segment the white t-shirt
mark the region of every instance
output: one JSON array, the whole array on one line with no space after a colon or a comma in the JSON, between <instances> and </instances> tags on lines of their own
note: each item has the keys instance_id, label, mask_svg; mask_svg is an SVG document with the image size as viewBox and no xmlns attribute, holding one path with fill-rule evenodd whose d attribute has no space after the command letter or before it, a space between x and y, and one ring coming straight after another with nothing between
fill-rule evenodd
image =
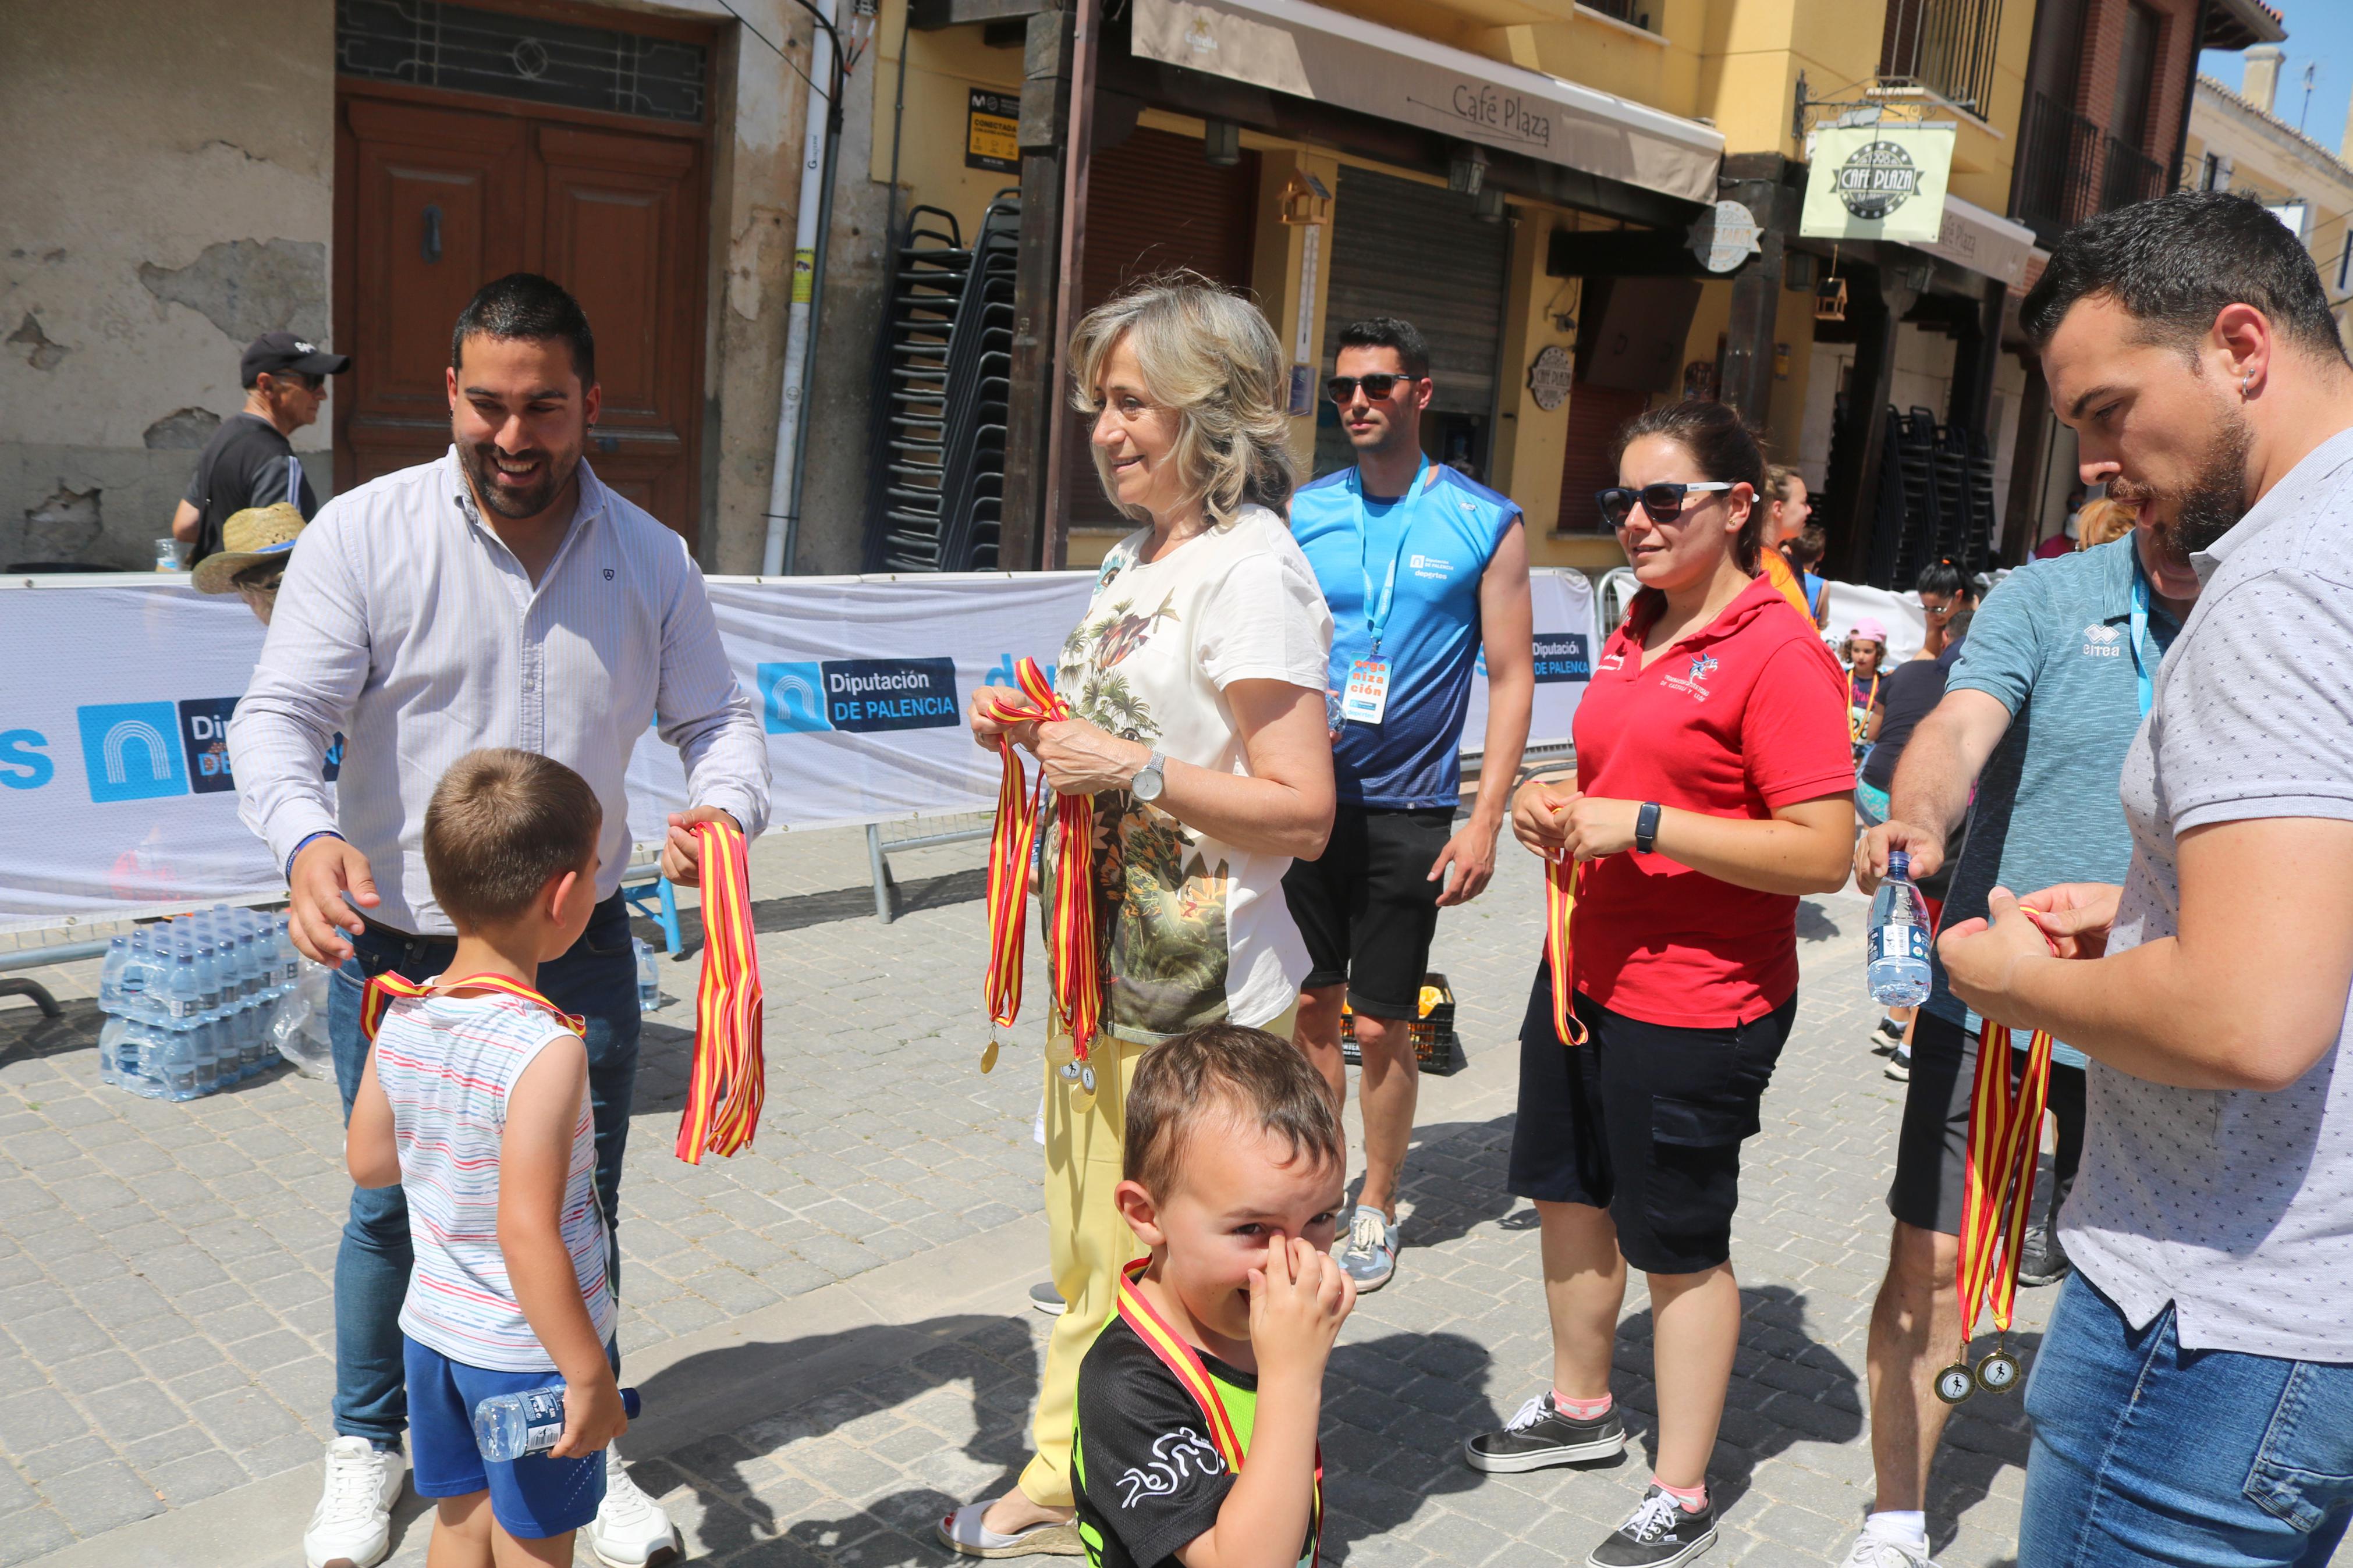
<instances>
[{"instance_id":1,"label":"white t-shirt","mask_svg":"<svg viewBox=\"0 0 2353 1568\"><path fill-rule=\"evenodd\" d=\"M1265 507L1249 506L1231 523L1189 539L1155 563L1142 562L1148 530L1126 537L1107 554L1087 612L1060 651L1056 686L1080 717L1191 764L1248 775L1243 742L1222 692L1233 680L1271 679L1324 693L1333 623L1315 577L1282 521ZM1309 962L1280 889L1289 857L1241 849L1198 832L1120 789L1095 795L1099 948L1103 966L1103 1028L1121 1040L1152 1045L1208 1022L1266 1025L1293 1005Z\"/></svg>"}]
</instances>

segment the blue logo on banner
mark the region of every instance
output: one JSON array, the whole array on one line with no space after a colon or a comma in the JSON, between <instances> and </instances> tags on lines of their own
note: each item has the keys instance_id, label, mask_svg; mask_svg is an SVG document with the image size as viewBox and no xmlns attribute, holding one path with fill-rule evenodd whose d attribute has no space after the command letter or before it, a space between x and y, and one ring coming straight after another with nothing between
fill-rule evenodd
<instances>
[{"instance_id":1,"label":"blue logo on banner","mask_svg":"<svg viewBox=\"0 0 2353 1568\"><path fill-rule=\"evenodd\" d=\"M1534 635L1535 679L1537 683L1589 682L1591 672L1588 635L1538 632Z\"/></svg>"},{"instance_id":2,"label":"blue logo on banner","mask_svg":"<svg viewBox=\"0 0 2353 1568\"><path fill-rule=\"evenodd\" d=\"M767 733L825 731L875 732L957 725L962 720L953 660L947 657L909 659L855 659L762 664L757 669Z\"/></svg>"},{"instance_id":3,"label":"blue logo on banner","mask_svg":"<svg viewBox=\"0 0 2353 1568\"><path fill-rule=\"evenodd\" d=\"M54 775L54 763L44 752L48 741L42 732L29 729L0 730L0 785L17 790L37 789L48 784Z\"/></svg>"},{"instance_id":4,"label":"blue logo on banner","mask_svg":"<svg viewBox=\"0 0 2353 1568\"><path fill-rule=\"evenodd\" d=\"M181 795L188 790L178 738L179 720L171 702L164 701L84 706L77 710L88 785L92 802L106 803Z\"/></svg>"},{"instance_id":5,"label":"blue logo on banner","mask_svg":"<svg viewBox=\"0 0 2353 1568\"><path fill-rule=\"evenodd\" d=\"M764 663L757 667L758 683L763 696L765 731L770 733L818 732L831 728L826 720L823 667L816 662Z\"/></svg>"}]
</instances>

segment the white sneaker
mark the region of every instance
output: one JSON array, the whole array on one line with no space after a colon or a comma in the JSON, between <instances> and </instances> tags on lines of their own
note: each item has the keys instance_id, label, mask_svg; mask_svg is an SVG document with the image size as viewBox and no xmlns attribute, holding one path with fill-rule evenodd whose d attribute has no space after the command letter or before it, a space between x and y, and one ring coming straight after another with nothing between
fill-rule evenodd
<instances>
[{"instance_id":1,"label":"white sneaker","mask_svg":"<svg viewBox=\"0 0 2353 1568\"><path fill-rule=\"evenodd\" d=\"M326 1450L322 1495L302 1538L307 1568L373 1568L389 1551L389 1512L401 1495L407 1469L405 1457L398 1449L379 1449L366 1438L346 1436L334 1438Z\"/></svg>"},{"instance_id":2,"label":"white sneaker","mask_svg":"<svg viewBox=\"0 0 2353 1568\"><path fill-rule=\"evenodd\" d=\"M1874 1535L1865 1530L1857 1535L1839 1568L1936 1568L1925 1545L1915 1547L1909 1542Z\"/></svg>"},{"instance_id":3,"label":"white sneaker","mask_svg":"<svg viewBox=\"0 0 2353 1568\"><path fill-rule=\"evenodd\" d=\"M665 1510L630 1480L617 1448L609 1446L606 1451L607 1492L597 1514L585 1531L587 1544L596 1560L607 1568L647 1568L650 1564L674 1560L679 1551L675 1531Z\"/></svg>"}]
</instances>

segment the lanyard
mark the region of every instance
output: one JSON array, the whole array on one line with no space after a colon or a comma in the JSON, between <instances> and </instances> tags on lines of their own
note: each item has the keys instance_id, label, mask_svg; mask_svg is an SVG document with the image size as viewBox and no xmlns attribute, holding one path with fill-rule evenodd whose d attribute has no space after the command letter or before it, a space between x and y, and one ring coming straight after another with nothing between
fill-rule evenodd
<instances>
[{"instance_id":1,"label":"lanyard","mask_svg":"<svg viewBox=\"0 0 2353 1568\"><path fill-rule=\"evenodd\" d=\"M2153 705L2153 672L2144 655L2143 645L2147 634L2150 591L2146 573L2138 557L2136 543L2128 623L2132 655L2135 663L2140 714L2146 718Z\"/></svg>"},{"instance_id":2,"label":"lanyard","mask_svg":"<svg viewBox=\"0 0 2353 1568\"><path fill-rule=\"evenodd\" d=\"M1875 703L1876 693L1880 681L1880 677L1875 671L1871 679L1871 686L1868 693L1860 705L1867 710ZM1858 706L1853 700L1852 680L1850 675L1850 707Z\"/></svg>"},{"instance_id":3,"label":"lanyard","mask_svg":"<svg viewBox=\"0 0 2353 1568\"><path fill-rule=\"evenodd\" d=\"M371 979L364 993L361 1024L364 1038L374 1041L387 1006L394 998L428 997L436 994L436 987L410 981L396 972L388 971ZM539 992L509 977L479 973L460 980L445 981L439 988L440 993L473 988L499 992L543 1007L574 1034L585 1036L585 1019L563 1012Z\"/></svg>"},{"instance_id":4,"label":"lanyard","mask_svg":"<svg viewBox=\"0 0 2353 1568\"><path fill-rule=\"evenodd\" d=\"M1359 552L1366 618L1371 643L1371 658L1378 660L1384 629L1392 609L1397 572L1409 539L1412 518L1409 510L1402 523L1397 548L1389 563L1382 592L1376 606L1367 558L1369 544L1369 519L1359 526ZM1413 481L1397 504L1401 508L1412 506L1421 489L1430 466L1425 456L1418 466ZM1356 494L1364 500L1360 469L1356 479Z\"/></svg>"},{"instance_id":5,"label":"lanyard","mask_svg":"<svg viewBox=\"0 0 2353 1568\"><path fill-rule=\"evenodd\" d=\"M1192 1398L1208 1426L1212 1442L1231 1474L1240 1477L1247 1456L1214 1381L1197 1353L1157 1312L1134 1286L1150 1265L1149 1258L1136 1259L1123 1269L1117 1297L1116 1312ZM1317 1562L1323 1517L1321 1441L1316 1447L1314 1502L1311 1516L1311 1543L1303 1563Z\"/></svg>"}]
</instances>

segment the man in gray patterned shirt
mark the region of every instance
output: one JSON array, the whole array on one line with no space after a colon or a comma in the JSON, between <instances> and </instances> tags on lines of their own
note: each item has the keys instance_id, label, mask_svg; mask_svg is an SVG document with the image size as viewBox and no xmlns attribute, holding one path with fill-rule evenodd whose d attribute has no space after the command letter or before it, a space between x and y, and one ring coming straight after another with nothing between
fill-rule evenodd
<instances>
[{"instance_id":1,"label":"man in gray patterned shirt","mask_svg":"<svg viewBox=\"0 0 2353 1568\"><path fill-rule=\"evenodd\" d=\"M2082 470L2192 558L2204 589L2155 680L2154 704L2125 761L2120 791L2135 848L2124 888L2075 884L1990 900L1991 921L1957 924L1938 944L1955 991L1987 1017L2052 1031L2090 1055L2086 1152L2062 1234L2078 1271L2063 1290L2026 1395L2035 1431L2021 1523L2020 1564L2326 1563L2353 1516L2353 1059L2347 1005L2353 989L2353 376L2314 265L2296 239L2253 202L2216 193L2179 193L2094 219L2064 237L2024 308L2060 416L2080 434Z\"/></svg>"}]
</instances>

